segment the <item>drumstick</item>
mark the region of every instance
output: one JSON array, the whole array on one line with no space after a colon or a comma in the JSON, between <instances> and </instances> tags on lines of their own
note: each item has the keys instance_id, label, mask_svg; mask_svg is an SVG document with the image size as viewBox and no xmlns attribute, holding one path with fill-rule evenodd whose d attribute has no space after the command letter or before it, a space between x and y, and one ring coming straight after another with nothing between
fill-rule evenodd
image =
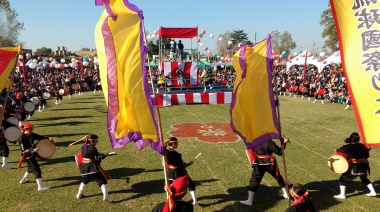
<instances>
[{"instance_id":1,"label":"drumstick","mask_svg":"<svg viewBox=\"0 0 380 212\"><path fill-rule=\"evenodd\" d=\"M202 153L199 153L192 161L194 162Z\"/></svg>"},{"instance_id":2,"label":"drumstick","mask_svg":"<svg viewBox=\"0 0 380 212\"><path fill-rule=\"evenodd\" d=\"M112 155L116 154L116 152L109 152L108 155Z\"/></svg>"},{"instance_id":3,"label":"drumstick","mask_svg":"<svg viewBox=\"0 0 380 212\"><path fill-rule=\"evenodd\" d=\"M87 137L85 136L79 140L76 141L69 144L68 146L71 146L82 141Z\"/></svg>"}]
</instances>

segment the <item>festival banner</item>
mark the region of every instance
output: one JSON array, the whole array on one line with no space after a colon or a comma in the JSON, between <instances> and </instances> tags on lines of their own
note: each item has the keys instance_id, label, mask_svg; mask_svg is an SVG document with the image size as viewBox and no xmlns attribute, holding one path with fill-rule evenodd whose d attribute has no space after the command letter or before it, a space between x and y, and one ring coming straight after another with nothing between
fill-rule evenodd
<instances>
[{"instance_id":1,"label":"festival banner","mask_svg":"<svg viewBox=\"0 0 380 212\"><path fill-rule=\"evenodd\" d=\"M10 74L15 67L17 61L22 48L21 44L17 47L4 47L0 48L0 91L4 89L5 84L10 75Z\"/></svg>"},{"instance_id":2,"label":"festival banner","mask_svg":"<svg viewBox=\"0 0 380 212\"><path fill-rule=\"evenodd\" d=\"M380 147L380 138L379 134L380 128L380 55L380 24L379 13L380 1L338 0L330 0L331 5L339 40L339 44L344 72L346 78L351 99L362 139L367 147Z\"/></svg>"},{"instance_id":3,"label":"festival banner","mask_svg":"<svg viewBox=\"0 0 380 212\"><path fill-rule=\"evenodd\" d=\"M242 45L240 49L234 55L232 63L236 73L236 79L230 109L231 122L230 122L232 130L240 136L245 143L248 149L250 149L270 139L281 139L279 124L276 113L276 105L274 97L272 82L272 71L273 63L271 51L272 53L270 34L264 40L254 45Z\"/></svg>"},{"instance_id":4,"label":"festival banner","mask_svg":"<svg viewBox=\"0 0 380 212\"><path fill-rule=\"evenodd\" d=\"M169 80L167 82L168 85L174 86L178 86L180 85L179 78L176 72L178 68L179 69L180 69L184 75L184 79L186 79L186 83L189 85L197 85L198 83L197 63L193 62L182 62L184 63L178 62L160 62L159 65L159 70L163 71L165 76L168 76Z\"/></svg>"},{"instance_id":5,"label":"festival banner","mask_svg":"<svg viewBox=\"0 0 380 212\"><path fill-rule=\"evenodd\" d=\"M140 150L149 144L155 150L161 154L165 153L162 145L160 128L154 107L154 102L151 96L147 76L147 72L145 64L145 56L147 52L147 48L144 44L143 21L142 22L143 14L139 8L125 0L121 1L117 0L108 0L103 2L106 8L99 20L95 29L95 39L103 90L108 108L107 123L110 140L112 148L119 148L124 146L131 142L135 142L137 146Z\"/></svg>"}]
</instances>

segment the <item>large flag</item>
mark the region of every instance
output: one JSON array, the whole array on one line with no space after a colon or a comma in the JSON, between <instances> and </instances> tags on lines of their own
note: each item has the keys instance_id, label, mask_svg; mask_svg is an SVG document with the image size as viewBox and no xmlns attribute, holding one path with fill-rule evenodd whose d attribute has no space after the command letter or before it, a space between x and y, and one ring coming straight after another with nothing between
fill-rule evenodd
<instances>
[{"instance_id":1,"label":"large flag","mask_svg":"<svg viewBox=\"0 0 380 212\"><path fill-rule=\"evenodd\" d=\"M342 63L350 94L363 142L369 147L380 146L380 138L379 134L380 128L380 72L380 23L379 14L380 2L375 0L368 1L350 0L330 0L330 2L338 34Z\"/></svg>"},{"instance_id":2,"label":"large flag","mask_svg":"<svg viewBox=\"0 0 380 212\"><path fill-rule=\"evenodd\" d=\"M147 52L147 48L144 44L143 22L142 20L143 14L141 10L126 0L108 0L103 2L106 9L101 16L95 28L95 36L102 86L108 108L107 123L110 140L112 148L120 148L131 142L135 142L137 146L140 150L149 144L155 150L161 154L165 153L162 145L160 128L154 107L154 101L151 96L148 84L147 73L145 65L145 56Z\"/></svg>"},{"instance_id":3,"label":"large flag","mask_svg":"<svg viewBox=\"0 0 380 212\"><path fill-rule=\"evenodd\" d=\"M270 139L281 139L279 124L276 113L276 107L273 90L272 81L272 66L273 64L270 34L264 40L252 46L248 45L243 45L235 54L232 62L233 66L236 71L236 78L230 110L231 122L231 129L243 139L248 149L252 148Z\"/></svg>"},{"instance_id":4,"label":"large flag","mask_svg":"<svg viewBox=\"0 0 380 212\"><path fill-rule=\"evenodd\" d=\"M176 86L180 85L179 78L177 74L176 73L177 69L179 69L183 72L184 76L184 79L186 79L186 83L190 85L197 85L198 83L197 76L198 78L197 69L197 63L193 62L182 62L184 63L178 62L160 62L159 67L160 70L164 72L164 75L169 76L171 80L168 80L167 84L172 86Z\"/></svg>"},{"instance_id":5,"label":"large flag","mask_svg":"<svg viewBox=\"0 0 380 212\"><path fill-rule=\"evenodd\" d=\"M18 62L18 57L21 51L22 47L20 44L18 47L4 47L0 48L0 91L3 90L7 79L9 78L11 72L15 67L17 60Z\"/></svg>"}]
</instances>

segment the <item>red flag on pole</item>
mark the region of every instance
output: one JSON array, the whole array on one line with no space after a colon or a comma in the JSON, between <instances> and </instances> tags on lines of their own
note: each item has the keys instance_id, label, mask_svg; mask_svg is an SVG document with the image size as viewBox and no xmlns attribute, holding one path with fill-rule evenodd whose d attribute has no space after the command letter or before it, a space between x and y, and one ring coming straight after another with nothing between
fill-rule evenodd
<instances>
[{"instance_id":1,"label":"red flag on pole","mask_svg":"<svg viewBox=\"0 0 380 212\"><path fill-rule=\"evenodd\" d=\"M307 67L307 56L308 58L307 53L306 51L305 56L304 68L303 73L303 83L307 82L306 81Z\"/></svg>"}]
</instances>

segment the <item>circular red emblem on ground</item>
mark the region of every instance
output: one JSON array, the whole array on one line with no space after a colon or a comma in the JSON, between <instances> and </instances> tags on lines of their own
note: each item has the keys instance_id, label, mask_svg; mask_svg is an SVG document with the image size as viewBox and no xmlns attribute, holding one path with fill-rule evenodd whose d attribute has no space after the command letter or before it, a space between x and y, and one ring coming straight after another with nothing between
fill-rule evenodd
<instances>
[{"instance_id":1,"label":"circular red emblem on ground","mask_svg":"<svg viewBox=\"0 0 380 212\"><path fill-rule=\"evenodd\" d=\"M239 137L234 133L232 131L229 123L182 123L171 126L176 129L170 131L170 134L175 137L188 138L196 138L199 140L206 142L235 142L239 140Z\"/></svg>"}]
</instances>

